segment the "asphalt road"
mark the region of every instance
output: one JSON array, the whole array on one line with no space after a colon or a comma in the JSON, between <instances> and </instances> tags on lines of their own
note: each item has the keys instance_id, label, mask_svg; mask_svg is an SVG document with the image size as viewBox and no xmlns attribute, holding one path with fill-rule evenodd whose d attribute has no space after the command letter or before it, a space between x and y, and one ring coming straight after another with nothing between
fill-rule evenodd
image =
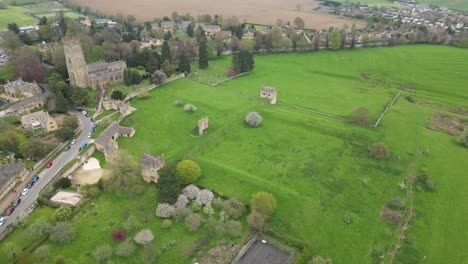
<instances>
[{"instance_id":1,"label":"asphalt road","mask_svg":"<svg viewBox=\"0 0 468 264\"><path fill-rule=\"evenodd\" d=\"M38 180L25 196L21 195L21 190L17 190L19 195L22 200L20 204L13 213L13 214L8 217L2 226L0 226L0 233L3 233L7 225L11 223L22 213L30 206L35 202L38 197L39 192L43 189L46 185L64 166L74 159L78 158L79 152L79 147L85 142L89 143L88 133L91 131L93 123L91 122L90 118L88 118L80 112L75 111L71 111L68 113L76 115L79 119L83 129L80 136L77 139L76 144L72 145L69 151L62 151L58 157L52 160L53 164L51 168L45 169L39 174L40 179Z\"/></svg>"}]
</instances>

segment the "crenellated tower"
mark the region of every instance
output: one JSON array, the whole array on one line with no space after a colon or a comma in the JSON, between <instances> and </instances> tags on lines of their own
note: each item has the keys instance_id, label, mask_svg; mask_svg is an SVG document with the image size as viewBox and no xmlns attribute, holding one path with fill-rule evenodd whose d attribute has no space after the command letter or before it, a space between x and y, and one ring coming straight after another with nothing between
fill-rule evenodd
<instances>
[{"instance_id":1,"label":"crenellated tower","mask_svg":"<svg viewBox=\"0 0 468 264\"><path fill-rule=\"evenodd\" d=\"M70 84L76 86L84 88L88 86L88 71L81 45L78 39L72 37L68 37L63 40L64 51L66 62L66 64L69 76Z\"/></svg>"}]
</instances>

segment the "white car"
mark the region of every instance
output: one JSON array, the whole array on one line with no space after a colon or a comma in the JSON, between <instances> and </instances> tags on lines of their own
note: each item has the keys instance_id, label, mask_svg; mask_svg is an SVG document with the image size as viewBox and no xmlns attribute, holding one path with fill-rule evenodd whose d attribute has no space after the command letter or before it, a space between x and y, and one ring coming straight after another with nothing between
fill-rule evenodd
<instances>
[{"instance_id":1,"label":"white car","mask_svg":"<svg viewBox=\"0 0 468 264\"><path fill-rule=\"evenodd\" d=\"M1 217L0 220L0 226L2 226L6 220L7 217L5 216L6 217Z\"/></svg>"},{"instance_id":2,"label":"white car","mask_svg":"<svg viewBox=\"0 0 468 264\"><path fill-rule=\"evenodd\" d=\"M92 134L93 133L89 132L87 137L90 138L91 138Z\"/></svg>"},{"instance_id":3,"label":"white car","mask_svg":"<svg viewBox=\"0 0 468 264\"><path fill-rule=\"evenodd\" d=\"M76 139L73 139L70 144L73 145L76 143Z\"/></svg>"},{"instance_id":4,"label":"white car","mask_svg":"<svg viewBox=\"0 0 468 264\"><path fill-rule=\"evenodd\" d=\"M82 113L84 115L88 114L87 113L87 112L83 110Z\"/></svg>"},{"instance_id":5,"label":"white car","mask_svg":"<svg viewBox=\"0 0 468 264\"><path fill-rule=\"evenodd\" d=\"M29 190L28 188L24 188L21 194L23 195L23 196L28 194Z\"/></svg>"}]
</instances>

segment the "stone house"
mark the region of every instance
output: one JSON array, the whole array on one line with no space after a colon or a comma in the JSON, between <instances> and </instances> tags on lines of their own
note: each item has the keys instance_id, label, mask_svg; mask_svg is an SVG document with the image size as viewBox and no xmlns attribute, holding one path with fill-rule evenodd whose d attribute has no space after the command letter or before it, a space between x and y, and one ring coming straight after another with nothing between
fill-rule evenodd
<instances>
[{"instance_id":1,"label":"stone house","mask_svg":"<svg viewBox=\"0 0 468 264\"><path fill-rule=\"evenodd\" d=\"M60 45L56 42L47 43L43 41L37 45L38 50L42 53L50 52L54 52L59 46Z\"/></svg>"},{"instance_id":2,"label":"stone house","mask_svg":"<svg viewBox=\"0 0 468 264\"><path fill-rule=\"evenodd\" d=\"M271 87L263 86L260 91L259 97L260 96L261 98L265 98L269 100L270 104L276 104L276 101L277 93L276 89Z\"/></svg>"},{"instance_id":3,"label":"stone house","mask_svg":"<svg viewBox=\"0 0 468 264\"><path fill-rule=\"evenodd\" d=\"M16 185L16 184L25 180L28 175L27 170L23 164L19 163L12 164L6 164L0 165L0 200L4 198Z\"/></svg>"},{"instance_id":4,"label":"stone house","mask_svg":"<svg viewBox=\"0 0 468 264\"><path fill-rule=\"evenodd\" d=\"M58 125L56 121L51 117L50 117L48 112L44 112L43 110L40 111L27 114L21 117L21 123L23 127L23 128L27 129L31 128L33 129L37 129L42 128L46 132L50 132L55 131L58 129Z\"/></svg>"},{"instance_id":5,"label":"stone house","mask_svg":"<svg viewBox=\"0 0 468 264\"><path fill-rule=\"evenodd\" d=\"M27 113L35 109L39 109L43 107L46 102L47 98L45 94L40 95L24 99L11 105L6 111L7 114L22 114Z\"/></svg>"},{"instance_id":6,"label":"stone house","mask_svg":"<svg viewBox=\"0 0 468 264\"><path fill-rule=\"evenodd\" d=\"M107 160L110 154L111 156L118 148L118 144L116 140L120 137L132 137L135 133L135 129L128 127L122 127L118 122L114 122L107 127L95 141L96 150L104 153Z\"/></svg>"},{"instance_id":7,"label":"stone house","mask_svg":"<svg viewBox=\"0 0 468 264\"><path fill-rule=\"evenodd\" d=\"M128 115L134 111L136 109L132 107L131 107L129 103L123 101L111 99L107 97L105 97L102 101L102 106L104 110L108 110L112 109L120 111L122 118Z\"/></svg>"},{"instance_id":8,"label":"stone house","mask_svg":"<svg viewBox=\"0 0 468 264\"><path fill-rule=\"evenodd\" d=\"M8 82L4 86L4 90L6 95L10 97L17 98L24 98L33 97L42 94L42 91L40 87L35 82L33 83L26 82L21 79L23 78L18 78L18 79L14 81Z\"/></svg>"},{"instance_id":9,"label":"stone house","mask_svg":"<svg viewBox=\"0 0 468 264\"><path fill-rule=\"evenodd\" d=\"M164 161L164 157L162 156L155 157L145 153L141 158L140 165L141 163L141 169L143 180L147 182L148 183L153 182L157 183L159 178L158 171L163 167L165 163Z\"/></svg>"}]
</instances>

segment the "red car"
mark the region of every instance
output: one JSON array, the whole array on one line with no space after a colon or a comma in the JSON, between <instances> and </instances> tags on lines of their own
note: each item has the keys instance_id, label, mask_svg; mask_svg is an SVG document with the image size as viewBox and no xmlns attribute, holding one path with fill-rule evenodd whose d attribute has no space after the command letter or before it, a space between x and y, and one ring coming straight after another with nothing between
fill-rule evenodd
<instances>
[{"instance_id":1,"label":"red car","mask_svg":"<svg viewBox=\"0 0 468 264\"><path fill-rule=\"evenodd\" d=\"M52 167L53 163L52 162L48 162L46 166L46 168L48 168Z\"/></svg>"},{"instance_id":2,"label":"red car","mask_svg":"<svg viewBox=\"0 0 468 264\"><path fill-rule=\"evenodd\" d=\"M10 216L15 210L15 207L11 207L7 209L5 213L6 216Z\"/></svg>"}]
</instances>

